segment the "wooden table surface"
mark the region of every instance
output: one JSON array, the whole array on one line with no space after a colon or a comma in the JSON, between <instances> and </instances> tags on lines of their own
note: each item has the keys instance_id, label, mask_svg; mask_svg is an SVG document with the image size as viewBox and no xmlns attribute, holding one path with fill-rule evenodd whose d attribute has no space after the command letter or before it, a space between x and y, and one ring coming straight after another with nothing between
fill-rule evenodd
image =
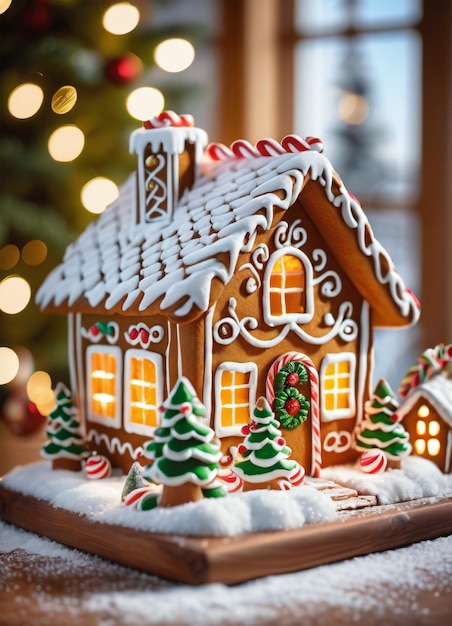
<instances>
[{"instance_id":1,"label":"wooden table surface","mask_svg":"<svg viewBox=\"0 0 452 626\"><path fill-rule=\"evenodd\" d=\"M452 613L452 536L419 543L404 548L356 558L291 574L272 576L229 587L221 584L190 586L173 583L67 548L0 521L0 626L120 626L156 624L225 625L241 624L261 626L296 624L306 626L374 625L450 625Z\"/></svg>"}]
</instances>

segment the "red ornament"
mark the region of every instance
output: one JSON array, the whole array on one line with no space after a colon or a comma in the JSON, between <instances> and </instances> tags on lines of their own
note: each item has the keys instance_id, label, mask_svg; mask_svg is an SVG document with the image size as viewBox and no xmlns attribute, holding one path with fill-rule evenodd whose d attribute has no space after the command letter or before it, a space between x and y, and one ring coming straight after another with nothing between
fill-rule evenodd
<instances>
[{"instance_id":1,"label":"red ornament","mask_svg":"<svg viewBox=\"0 0 452 626\"><path fill-rule=\"evenodd\" d=\"M130 339L134 341L138 337L139 333L138 329L136 328L132 328L129 333L129 335Z\"/></svg>"},{"instance_id":2,"label":"red ornament","mask_svg":"<svg viewBox=\"0 0 452 626\"><path fill-rule=\"evenodd\" d=\"M276 443L281 446L285 446L286 444L286 442L284 438L280 437L276 440Z\"/></svg>"},{"instance_id":3,"label":"red ornament","mask_svg":"<svg viewBox=\"0 0 452 626\"><path fill-rule=\"evenodd\" d=\"M179 412L184 415L190 414L192 412L192 408L190 404L188 403L184 403L181 407Z\"/></svg>"},{"instance_id":4,"label":"red ornament","mask_svg":"<svg viewBox=\"0 0 452 626\"><path fill-rule=\"evenodd\" d=\"M295 385L299 384L299 377L297 373L294 372L289 374L288 375L286 379L286 385L292 387L297 386Z\"/></svg>"},{"instance_id":5,"label":"red ornament","mask_svg":"<svg viewBox=\"0 0 452 626\"><path fill-rule=\"evenodd\" d=\"M246 446L244 444L240 444L237 449L238 453L241 455L243 455L247 450Z\"/></svg>"},{"instance_id":6,"label":"red ornament","mask_svg":"<svg viewBox=\"0 0 452 626\"><path fill-rule=\"evenodd\" d=\"M119 86L125 85L135 80L142 73L142 62L137 56L129 52L124 55L111 60L107 65L105 69L106 77L113 83Z\"/></svg>"},{"instance_id":7,"label":"red ornament","mask_svg":"<svg viewBox=\"0 0 452 626\"><path fill-rule=\"evenodd\" d=\"M249 435L250 431L250 426L248 423L241 428L241 434L245 435Z\"/></svg>"},{"instance_id":8,"label":"red ornament","mask_svg":"<svg viewBox=\"0 0 452 626\"><path fill-rule=\"evenodd\" d=\"M95 337L99 335L100 331L97 325L95 324L90 327L90 333Z\"/></svg>"},{"instance_id":9,"label":"red ornament","mask_svg":"<svg viewBox=\"0 0 452 626\"><path fill-rule=\"evenodd\" d=\"M287 400L284 406L287 413L291 416L293 416L300 412L301 405L298 399L294 398L289 398L291 399Z\"/></svg>"},{"instance_id":10,"label":"red ornament","mask_svg":"<svg viewBox=\"0 0 452 626\"><path fill-rule=\"evenodd\" d=\"M36 405L28 399L25 393L19 391L15 391L7 398L2 408L2 414L5 424L12 433L17 436L26 436L31 435L43 428L47 421L46 416L41 415Z\"/></svg>"}]
</instances>

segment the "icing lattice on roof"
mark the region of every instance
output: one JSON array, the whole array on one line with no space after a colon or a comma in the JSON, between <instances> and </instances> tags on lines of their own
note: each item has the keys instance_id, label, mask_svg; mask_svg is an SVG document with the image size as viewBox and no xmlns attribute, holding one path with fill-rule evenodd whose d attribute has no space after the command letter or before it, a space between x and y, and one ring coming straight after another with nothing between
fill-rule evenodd
<instances>
[{"instance_id":1,"label":"icing lattice on roof","mask_svg":"<svg viewBox=\"0 0 452 626\"><path fill-rule=\"evenodd\" d=\"M84 299L93 310L103 306L107 311L119 308L124 312L145 311L157 305L162 312L169 311L177 318L207 311L211 304L211 289L214 278L226 285L234 273L240 252L251 251L257 232L271 229L275 208L286 210L294 203L301 191L306 175L322 184L330 201L341 214L344 224L354 230L363 255L372 258L376 278L389 288L391 295L401 314L409 322L415 322L419 314L417 303L405 287L383 247L366 233L367 219L359 204L341 187L339 195L332 191L333 169L328 160L317 152L308 151L301 153L287 153L272 157L221 161L207 164L194 186L178 202L171 223L163 227L153 223L131 228L135 179L132 175L122 187L120 197L67 249L63 262L49 275L37 294L37 301L41 306L74 307Z\"/></svg>"}]
</instances>

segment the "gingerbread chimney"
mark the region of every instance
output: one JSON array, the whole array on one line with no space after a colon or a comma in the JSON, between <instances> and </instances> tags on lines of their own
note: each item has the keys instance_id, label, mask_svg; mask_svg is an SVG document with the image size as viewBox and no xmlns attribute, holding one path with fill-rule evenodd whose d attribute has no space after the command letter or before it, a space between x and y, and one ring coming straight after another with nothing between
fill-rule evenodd
<instances>
[{"instance_id":1,"label":"gingerbread chimney","mask_svg":"<svg viewBox=\"0 0 452 626\"><path fill-rule=\"evenodd\" d=\"M138 163L136 205L136 225L150 224L156 220L167 223L171 221L175 206L185 190L191 188L198 175L201 158L207 143L207 135L204 130L193 127L193 118L189 115L178 115L171 111L166 111L142 124L143 128L134 131L130 138L130 152L137 155Z\"/></svg>"}]
</instances>

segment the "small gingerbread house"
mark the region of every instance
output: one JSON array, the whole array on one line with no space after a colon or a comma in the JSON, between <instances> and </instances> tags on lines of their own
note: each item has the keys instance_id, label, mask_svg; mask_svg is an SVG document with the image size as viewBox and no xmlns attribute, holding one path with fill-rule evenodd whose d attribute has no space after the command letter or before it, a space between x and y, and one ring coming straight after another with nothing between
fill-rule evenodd
<instances>
[{"instance_id":1,"label":"small gingerbread house","mask_svg":"<svg viewBox=\"0 0 452 626\"><path fill-rule=\"evenodd\" d=\"M443 473L448 473L452 472L452 380L444 374L439 373L420 384L411 391L399 407L397 413L401 418L408 433L415 453L435 463Z\"/></svg>"},{"instance_id":2,"label":"small gingerbread house","mask_svg":"<svg viewBox=\"0 0 452 626\"><path fill-rule=\"evenodd\" d=\"M68 313L71 384L90 446L126 470L145 440L151 439L159 419L159 406L180 375L190 379L226 452L242 440L241 428L250 421L256 398L264 394L275 407L288 444L307 473L317 474L321 464L345 463L354 459L353 434L371 387L373 328L394 327L415 324L419 315L419 304L393 266L387 253L375 238L359 202L349 194L325 155L319 140L287 136L280 143L265 138L255 146L240 140L228 148L217 143L208 147L205 131L193 127L189 117L165 112L131 135L131 151L137 155L138 167L121 188L120 196L67 250L63 261L47 278L36 296L43 310Z\"/></svg>"}]
</instances>

